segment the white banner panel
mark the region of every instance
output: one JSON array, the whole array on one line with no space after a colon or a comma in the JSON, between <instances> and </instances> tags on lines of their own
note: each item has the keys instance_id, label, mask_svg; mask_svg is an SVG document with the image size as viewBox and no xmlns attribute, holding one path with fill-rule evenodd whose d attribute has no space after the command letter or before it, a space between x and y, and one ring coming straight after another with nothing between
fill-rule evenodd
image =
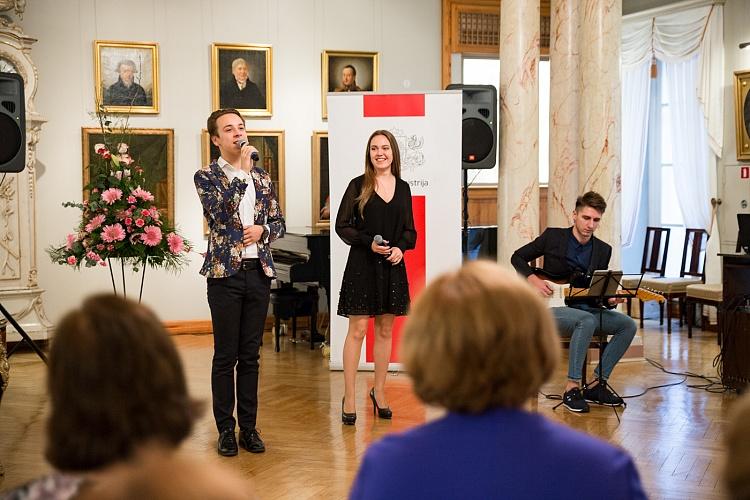
<instances>
[{"instance_id":1,"label":"white banner panel","mask_svg":"<svg viewBox=\"0 0 750 500\"><path fill-rule=\"evenodd\" d=\"M401 157L401 176L411 187L415 224L418 234L417 248L406 252L405 257L412 301L426 283L436 276L461 265L461 161L462 95L460 91L438 91L429 93L395 94L347 93L328 94L330 196L331 204L331 369L343 370L343 347L349 320L336 314L342 278L350 248L335 234L335 215L350 180L364 173L364 165L368 137L377 129L389 130L398 140ZM372 350L373 334L371 321L360 364L360 369L373 369ZM405 318L398 318L395 324L391 368L398 369L398 351L401 327Z\"/></svg>"}]
</instances>

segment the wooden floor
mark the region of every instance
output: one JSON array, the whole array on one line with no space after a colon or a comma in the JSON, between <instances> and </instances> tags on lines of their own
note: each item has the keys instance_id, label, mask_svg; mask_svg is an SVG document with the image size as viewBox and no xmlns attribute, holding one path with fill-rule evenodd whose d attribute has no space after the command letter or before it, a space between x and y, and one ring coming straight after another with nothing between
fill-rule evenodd
<instances>
[{"instance_id":1,"label":"wooden floor","mask_svg":"<svg viewBox=\"0 0 750 500\"><path fill-rule=\"evenodd\" d=\"M390 376L386 390L395 415L393 421L374 420L367 394L372 382L372 373L361 373L358 382L358 419L356 427L341 426L340 405L343 389L343 373L329 371L320 350L310 351L308 344L292 344L282 338L282 353L273 352L271 334L267 333L262 355L259 426L268 451L256 456L242 451L238 457L220 458L215 453L216 433L209 408L184 446L185 453L223 463L251 479L262 498L345 498L361 458L369 443L386 434L412 427L440 414L438 410L425 408L413 397L407 375ZM722 488L718 482L723 450L721 439L727 411L736 397L732 394L715 394L681 385L652 391L641 397L630 399L619 424L611 408L594 407L588 415L573 414L561 408L553 412L554 401L538 398L537 412L626 448L634 457L649 496L654 499L723 499ZM50 470L43 460L44 421L49 407L44 392L44 366L34 354L22 353L11 358L11 383L0 408L0 460L5 468L5 478L0 477L0 491L11 488ZM693 340L687 340L686 329L676 328L671 337L659 330L657 322L647 322L645 334L645 354L671 370L717 375L711 363L718 351L714 333L695 332ZM182 335L173 337L183 355L192 394L210 401L211 336ZM681 377L662 373L643 360L618 365L611 381L622 396L636 394L649 386L679 381ZM554 378L542 391L559 393L564 382L566 362L561 363Z\"/></svg>"}]
</instances>

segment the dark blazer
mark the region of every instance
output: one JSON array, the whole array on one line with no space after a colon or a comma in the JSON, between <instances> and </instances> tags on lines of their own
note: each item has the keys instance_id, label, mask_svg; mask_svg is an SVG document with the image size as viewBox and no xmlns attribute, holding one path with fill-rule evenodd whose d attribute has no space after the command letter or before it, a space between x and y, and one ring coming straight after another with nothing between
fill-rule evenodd
<instances>
[{"instance_id":1,"label":"dark blazer","mask_svg":"<svg viewBox=\"0 0 750 500\"><path fill-rule=\"evenodd\" d=\"M518 273L526 277L534 273L529 263L540 257L544 257L543 270L552 276L569 277L573 271L566 259L568 240L572 233L572 227L567 228L547 228L539 237L515 251L511 258L511 263ZM611 246L592 235L593 243L591 260L587 274L595 270L607 270L612 251Z\"/></svg>"},{"instance_id":2,"label":"dark blazer","mask_svg":"<svg viewBox=\"0 0 750 500\"><path fill-rule=\"evenodd\" d=\"M230 182L221 167L215 162L204 169L198 170L193 177L209 228L209 241L204 263L200 273L208 278L222 278L236 274L240 269L244 246L242 242L243 227L239 214L239 205L249 184L236 177ZM251 171L256 196L254 224L268 226L268 232L264 239L257 242L258 256L265 275L272 278L276 276L270 248L270 242L282 237L285 231L285 221L270 176L263 170L255 166Z\"/></svg>"}]
</instances>

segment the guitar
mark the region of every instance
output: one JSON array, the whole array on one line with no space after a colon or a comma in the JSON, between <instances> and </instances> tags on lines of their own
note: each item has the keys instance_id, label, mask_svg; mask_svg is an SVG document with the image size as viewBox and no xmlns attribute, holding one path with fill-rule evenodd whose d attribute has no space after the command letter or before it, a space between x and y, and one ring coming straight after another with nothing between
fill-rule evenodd
<instances>
[{"instance_id":1,"label":"guitar","mask_svg":"<svg viewBox=\"0 0 750 500\"><path fill-rule=\"evenodd\" d=\"M570 287L570 282L573 277L569 276L551 274L539 268L534 268L533 274L544 280L552 291L551 295L547 296L549 307L557 307L566 305L564 299L583 299L588 298L588 288ZM637 298L644 302L648 301L665 302L666 300L664 296L650 290L640 287L636 290L628 289L617 289L616 296L624 298Z\"/></svg>"}]
</instances>

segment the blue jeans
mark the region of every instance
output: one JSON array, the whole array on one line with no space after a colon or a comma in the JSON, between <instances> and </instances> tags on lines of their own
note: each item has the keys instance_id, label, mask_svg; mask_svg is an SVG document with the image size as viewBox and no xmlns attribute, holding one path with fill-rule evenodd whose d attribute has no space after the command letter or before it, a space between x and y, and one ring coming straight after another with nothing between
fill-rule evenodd
<instances>
[{"instance_id":1,"label":"blue jeans","mask_svg":"<svg viewBox=\"0 0 750 500\"><path fill-rule=\"evenodd\" d=\"M612 337L605 349L599 364L595 370L594 374L598 379L600 372L602 380L607 380L615 366L629 347L635 335L637 328L635 321L628 316L614 310L593 308L583 304L573 307L555 307L550 309L556 322L561 337L570 337L568 380L580 383L583 365L591 339L600 325L600 311L602 330Z\"/></svg>"}]
</instances>

